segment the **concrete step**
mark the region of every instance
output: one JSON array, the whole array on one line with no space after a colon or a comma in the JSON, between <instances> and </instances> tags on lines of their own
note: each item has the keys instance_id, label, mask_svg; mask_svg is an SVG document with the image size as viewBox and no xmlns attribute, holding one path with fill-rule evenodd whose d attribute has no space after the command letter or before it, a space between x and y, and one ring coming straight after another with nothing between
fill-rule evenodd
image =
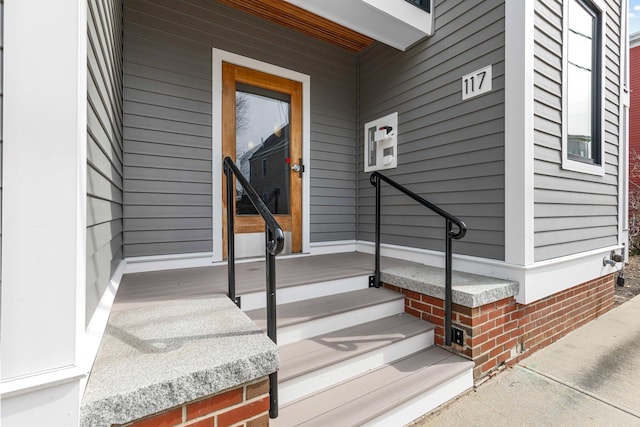
<instances>
[{"instance_id":1,"label":"concrete step","mask_svg":"<svg viewBox=\"0 0 640 427\"><path fill-rule=\"evenodd\" d=\"M473 363L437 347L432 347L347 380L314 394L305 396L286 405L281 406L278 419L271 420L271 426L303 426L307 427L344 426L402 426L472 387L473 383Z\"/></svg>"},{"instance_id":2,"label":"concrete step","mask_svg":"<svg viewBox=\"0 0 640 427\"><path fill-rule=\"evenodd\" d=\"M284 404L308 394L338 383L347 379L432 346L435 326L405 313L398 314L282 346L280 350L279 393L280 404Z\"/></svg>"},{"instance_id":3,"label":"concrete step","mask_svg":"<svg viewBox=\"0 0 640 427\"><path fill-rule=\"evenodd\" d=\"M282 346L290 343L385 317L404 312L404 296L396 292L382 288L378 289L366 289L331 295L279 305L277 307L278 344ZM266 330L266 309L257 309L245 312L261 329Z\"/></svg>"}]
</instances>

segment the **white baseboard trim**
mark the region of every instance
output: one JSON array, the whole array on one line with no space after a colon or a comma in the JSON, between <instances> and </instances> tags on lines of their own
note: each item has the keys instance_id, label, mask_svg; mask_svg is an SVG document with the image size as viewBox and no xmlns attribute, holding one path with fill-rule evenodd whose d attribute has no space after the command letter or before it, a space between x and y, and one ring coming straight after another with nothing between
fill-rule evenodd
<instances>
[{"instance_id":1,"label":"white baseboard trim","mask_svg":"<svg viewBox=\"0 0 640 427\"><path fill-rule=\"evenodd\" d=\"M202 253L174 254L151 256L131 257L125 258L126 263L123 274L168 270L187 268L202 267L216 265L226 265L226 261L213 262L213 252L204 252ZM310 252L307 254L287 254L278 256L279 259L283 258L310 255L319 255L350 252L356 252L357 242L354 240L346 240L344 241L320 242L310 244ZM255 258L245 258L236 260L237 263L264 260L264 256L260 256Z\"/></svg>"},{"instance_id":2,"label":"white baseboard trim","mask_svg":"<svg viewBox=\"0 0 640 427\"><path fill-rule=\"evenodd\" d=\"M618 271L621 267L621 263L614 266L603 266L603 258L608 256L612 250L620 251L622 245L617 245L536 263L526 266L515 265L496 260L457 254L453 254L453 269L459 271L519 282L519 292L515 300L521 304L528 304L556 293L612 273ZM430 250L385 244L381 244L381 255L444 268L444 253ZM357 251L371 254L375 252L374 242L362 241L357 241Z\"/></svg>"},{"instance_id":3,"label":"white baseboard trim","mask_svg":"<svg viewBox=\"0 0 640 427\"><path fill-rule=\"evenodd\" d=\"M132 257L125 258L126 264L124 274L177 269L210 266L213 264L213 252L203 252L201 253L173 254L152 256Z\"/></svg>"},{"instance_id":4,"label":"white baseboard trim","mask_svg":"<svg viewBox=\"0 0 640 427\"><path fill-rule=\"evenodd\" d=\"M345 240L343 241L319 242L310 244L310 255L321 255L330 254L351 252L355 252L357 247L357 240Z\"/></svg>"},{"instance_id":5,"label":"white baseboard trim","mask_svg":"<svg viewBox=\"0 0 640 427\"><path fill-rule=\"evenodd\" d=\"M546 261L539 262L526 269L526 286L521 287L517 300L522 300L525 305L556 293L584 283L619 271L622 267L622 263L618 263L614 267L607 265L603 265L603 258L608 258L612 250L618 252L622 249L622 245L618 245Z\"/></svg>"},{"instance_id":6,"label":"white baseboard trim","mask_svg":"<svg viewBox=\"0 0 640 427\"><path fill-rule=\"evenodd\" d=\"M107 326L110 313L125 270L126 264L125 260L121 260L112 277L86 329L85 336L85 341L82 364L86 372L87 376L81 381L80 388L82 394L86 386L87 381L99 349L100 344Z\"/></svg>"},{"instance_id":7,"label":"white baseboard trim","mask_svg":"<svg viewBox=\"0 0 640 427\"><path fill-rule=\"evenodd\" d=\"M63 384L76 383L82 380L87 375L85 371L82 367L72 366L50 371L35 373L31 375L5 380L0 383L0 394L3 399L33 392L34 391L55 387Z\"/></svg>"},{"instance_id":8,"label":"white baseboard trim","mask_svg":"<svg viewBox=\"0 0 640 427\"><path fill-rule=\"evenodd\" d=\"M523 267L507 264L503 261L457 254L453 253L453 270L483 275L508 280L517 280L520 276L519 272L523 270ZM381 255L387 257L406 260L431 266L444 268L445 264L445 256L444 252L387 244L381 244ZM364 241L357 241L357 251L371 254L375 253L375 246L374 242Z\"/></svg>"}]
</instances>

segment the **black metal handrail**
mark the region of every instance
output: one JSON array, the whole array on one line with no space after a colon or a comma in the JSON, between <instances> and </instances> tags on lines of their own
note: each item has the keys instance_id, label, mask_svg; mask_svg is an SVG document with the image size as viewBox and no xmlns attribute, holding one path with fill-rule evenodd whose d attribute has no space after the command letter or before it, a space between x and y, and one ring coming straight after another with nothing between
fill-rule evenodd
<instances>
[{"instance_id":1,"label":"black metal handrail","mask_svg":"<svg viewBox=\"0 0 640 427\"><path fill-rule=\"evenodd\" d=\"M451 346L452 324L452 241L454 239L458 240L464 237L467 229L466 225L463 221L447 212L401 185L378 172L373 172L370 177L370 182L376 189L375 240L375 269L373 281L373 286L380 287L380 213L381 200L380 179L442 217L446 220L445 269L445 324L444 329L445 341L445 345ZM453 231L453 223L458 227L458 231Z\"/></svg>"},{"instance_id":2,"label":"black metal handrail","mask_svg":"<svg viewBox=\"0 0 640 427\"><path fill-rule=\"evenodd\" d=\"M228 297L240 307L239 299L236 298L235 281L235 232L234 228L235 208L235 197L233 185L233 176L238 181L245 191L250 201L265 222L266 272L267 298L267 335L277 345L276 306L276 277L275 256L281 252L284 246L284 232L267 207L230 157L225 157L223 163L226 180L227 228L228 285ZM276 418L278 414L278 402L277 371L269 375L270 383L270 418Z\"/></svg>"}]
</instances>

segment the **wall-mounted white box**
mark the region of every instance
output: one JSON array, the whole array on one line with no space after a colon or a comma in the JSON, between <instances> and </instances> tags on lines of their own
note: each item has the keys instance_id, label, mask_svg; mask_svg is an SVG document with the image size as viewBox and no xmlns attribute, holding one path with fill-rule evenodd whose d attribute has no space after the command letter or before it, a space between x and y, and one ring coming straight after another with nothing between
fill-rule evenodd
<instances>
[{"instance_id":1,"label":"wall-mounted white box","mask_svg":"<svg viewBox=\"0 0 640 427\"><path fill-rule=\"evenodd\" d=\"M369 172L379 170L397 168L397 156L398 113L396 112L369 122L364 125L364 140L365 146L364 171Z\"/></svg>"}]
</instances>

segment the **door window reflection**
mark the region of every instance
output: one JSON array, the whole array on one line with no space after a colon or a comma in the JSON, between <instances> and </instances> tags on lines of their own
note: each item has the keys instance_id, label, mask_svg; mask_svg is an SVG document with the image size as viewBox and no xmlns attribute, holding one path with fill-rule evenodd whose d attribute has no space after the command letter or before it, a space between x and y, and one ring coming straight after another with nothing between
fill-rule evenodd
<instances>
[{"instance_id":1,"label":"door window reflection","mask_svg":"<svg viewBox=\"0 0 640 427\"><path fill-rule=\"evenodd\" d=\"M240 170L263 200L272 214L290 214L289 183L290 101L291 96L247 85L237 84L236 93L236 161ZM237 183L236 190L236 214L241 215L258 214L247 197L243 188Z\"/></svg>"}]
</instances>

